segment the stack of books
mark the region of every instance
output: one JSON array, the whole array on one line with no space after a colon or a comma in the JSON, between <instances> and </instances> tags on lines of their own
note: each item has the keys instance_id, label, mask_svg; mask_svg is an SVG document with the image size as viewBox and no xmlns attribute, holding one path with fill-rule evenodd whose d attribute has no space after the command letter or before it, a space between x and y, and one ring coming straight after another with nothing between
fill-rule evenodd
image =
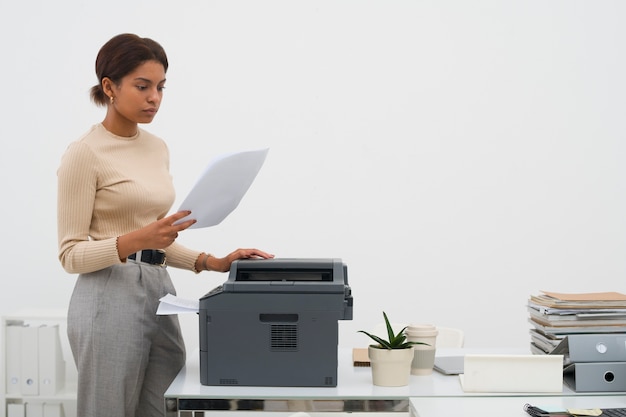
<instances>
[{"instance_id":1,"label":"stack of books","mask_svg":"<svg viewBox=\"0 0 626 417\"><path fill-rule=\"evenodd\" d=\"M531 349L534 354L563 355L563 381L575 392L626 392L626 295L614 292L577 294L562 294L542 291L541 295L531 296L528 302L529 321L532 325L531 332Z\"/></svg>"},{"instance_id":2,"label":"stack of books","mask_svg":"<svg viewBox=\"0 0 626 417\"><path fill-rule=\"evenodd\" d=\"M530 330L531 338L531 352L538 354L549 354L568 334L601 334L626 333L626 295L615 292L569 294L541 291L542 294L530 296L527 307L529 314L529 321L532 326Z\"/></svg>"}]
</instances>

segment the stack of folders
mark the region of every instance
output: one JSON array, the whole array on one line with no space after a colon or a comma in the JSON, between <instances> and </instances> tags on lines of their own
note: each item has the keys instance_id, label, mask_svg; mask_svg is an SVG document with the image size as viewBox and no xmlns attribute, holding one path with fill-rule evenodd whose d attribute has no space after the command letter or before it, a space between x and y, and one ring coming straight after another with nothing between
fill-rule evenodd
<instances>
[{"instance_id":1,"label":"stack of folders","mask_svg":"<svg viewBox=\"0 0 626 417\"><path fill-rule=\"evenodd\" d=\"M564 356L564 381L576 392L626 392L626 295L614 292L574 294L553 293L543 291L541 295L531 296L528 302L531 342L531 351L536 354L558 354Z\"/></svg>"},{"instance_id":2,"label":"stack of folders","mask_svg":"<svg viewBox=\"0 0 626 417\"><path fill-rule=\"evenodd\" d=\"M65 417L65 415L62 403L57 402L53 403L43 402L29 402L25 403L7 403L7 417Z\"/></svg>"},{"instance_id":3,"label":"stack of folders","mask_svg":"<svg viewBox=\"0 0 626 417\"><path fill-rule=\"evenodd\" d=\"M45 415L62 415L62 405L51 401L65 386L65 363L61 345L58 325L30 325L20 321L7 322L5 343L6 361L6 379L5 383L7 398L22 398L24 403L7 403L8 415L33 416L44 415L44 408L48 411Z\"/></svg>"},{"instance_id":4,"label":"stack of folders","mask_svg":"<svg viewBox=\"0 0 626 417\"><path fill-rule=\"evenodd\" d=\"M527 307L529 314L529 320L532 326L531 332L531 350L535 353L548 353L558 345L565 336L570 334L597 333L626 333L626 295L614 292L573 294L566 294L542 291L541 295L531 295Z\"/></svg>"}]
</instances>

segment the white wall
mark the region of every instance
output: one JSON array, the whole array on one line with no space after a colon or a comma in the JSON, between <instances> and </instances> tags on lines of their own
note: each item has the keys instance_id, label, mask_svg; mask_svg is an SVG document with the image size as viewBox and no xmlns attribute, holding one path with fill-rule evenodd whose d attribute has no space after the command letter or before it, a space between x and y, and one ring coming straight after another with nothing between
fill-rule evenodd
<instances>
[{"instance_id":1,"label":"white wall","mask_svg":"<svg viewBox=\"0 0 626 417\"><path fill-rule=\"evenodd\" d=\"M357 331L381 320L384 309L394 321L426 322L465 329L467 346L526 346L529 342L526 297L541 290L569 292L626 290L626 170L624 145L626 5L623 1L540 0L478 1L319 0L141 1L51 1L0 2L0 114L3 250L4 287L0 301L0 315L26 307L65 308L76 277L63 271L56 257L56 169L66 146L105 114L89 102L88 90L96 81L93 67L98 48L116 33L132 32L158 40L166 49L171 62L164 104L154 123L145 127L167 140L172 152L171 164L180 203L209 159L223 152L270 146L268 160L238 209L218 227L184 232L179 241L221 256L240 246L256 246L282 257L340 257L347 263L355 300L354 319L340 324L340 345L365 345L369 341ZM170 270L181 297L198 298L225 280L226 275ZM196 316L181 317L190 349L197 345Z\"/></svg>"}]
</instances>

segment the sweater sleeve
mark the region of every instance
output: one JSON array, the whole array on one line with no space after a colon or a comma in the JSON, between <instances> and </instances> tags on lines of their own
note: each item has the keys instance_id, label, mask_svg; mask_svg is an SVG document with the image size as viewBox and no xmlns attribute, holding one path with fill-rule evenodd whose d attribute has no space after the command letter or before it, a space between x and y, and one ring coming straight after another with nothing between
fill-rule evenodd
<instances>
[{"instance_id":1,"label":"sweater sleeve","mask_svg":"<svg viewBox=\"0 0 626 417\"><path fill-rule=\"evenodd\" d=\"M96 271L120 262L117 250L117 236L97 241L90 239L89 232L91 223L98 180L97 175L98 160L90 149L79 141L69 146L61 161L57 174L58 178L58 190L57 211L59 259L64 269L70 273L84 273Z\"/></svg>"},{"instance_id":2,"label":"sweater sleeve","mask_svg":"<svg viewBox=\"0 0 626 417\"><path fill-rule=\"evenodd\" d=\"M195 267L196 260L197 260L201 253L196 250L189 249L178 243L175 242L166 249L166 259L167 265L177 268L189 270L196 272Z\"/></svg>"}]
</instances>

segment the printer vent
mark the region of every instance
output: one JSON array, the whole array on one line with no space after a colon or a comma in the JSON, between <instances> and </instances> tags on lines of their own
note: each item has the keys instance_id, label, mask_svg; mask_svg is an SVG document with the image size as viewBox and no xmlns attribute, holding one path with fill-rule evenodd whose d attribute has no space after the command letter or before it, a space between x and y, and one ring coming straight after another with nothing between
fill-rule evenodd
<instances>
[{"instance_id":1,"label":"printer vent","mask_svg":"<svg viewBox=\"0 0 626 417\"><path fill-rule=\"evenodd\" d=\"M271 335L270 333L271 347L270 347L272 351L297 351L298 345L297 325L275 324L271 326Z\"/></svg>"},{"instance_id":2,"label":"printer vent","mask_svg":"<svg viewBox=\"0 0 626 417\"><path fill-rule=\"evenodd\" d=\"M222 385L237 385L239 384L237 379L231 378L220 378L219 380L219 384Z\"/></svg>"}]
</instances>

